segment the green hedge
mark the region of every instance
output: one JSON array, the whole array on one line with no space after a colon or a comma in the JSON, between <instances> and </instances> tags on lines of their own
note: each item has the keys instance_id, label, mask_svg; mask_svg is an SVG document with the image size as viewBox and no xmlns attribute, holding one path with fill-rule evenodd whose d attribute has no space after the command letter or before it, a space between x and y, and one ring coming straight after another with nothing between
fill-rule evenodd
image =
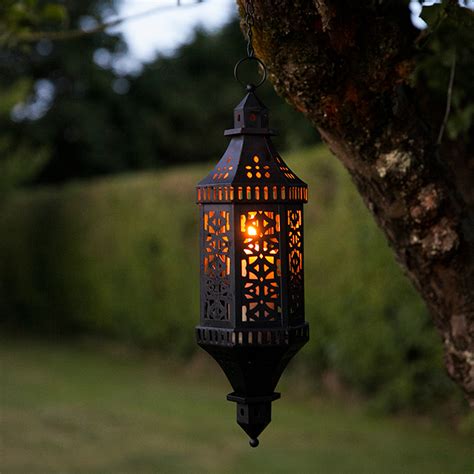
<instances>
[{"instance_id":1,"label":"green hedge","mask_svg":"<svg viewBox=\"0 0 474 474\"><path fill-rule=\"evenodd\" d=\"M194 185L206 172L206 167L196 166L159 173L146 173L15 193L5 199L0 209L1 244L0 249L0 309L10 323L33 330L54 333L80 330L130 340L139 344L173 351L180 355L195 352L193 327L198 320L198 209L195 203ZM310 203L306 206L305 241L306 309L311 328L311 341L298 358L315 374L332 373L345 385L363 394L371 394L381 407L391 409L425 405L451 396L453 389L442 369L441 344L423 304L395 263L387 244L360 200L346 172L324 148L316 148L288 157L289 165L310 185Z\"/></svg>"}]
</instances>

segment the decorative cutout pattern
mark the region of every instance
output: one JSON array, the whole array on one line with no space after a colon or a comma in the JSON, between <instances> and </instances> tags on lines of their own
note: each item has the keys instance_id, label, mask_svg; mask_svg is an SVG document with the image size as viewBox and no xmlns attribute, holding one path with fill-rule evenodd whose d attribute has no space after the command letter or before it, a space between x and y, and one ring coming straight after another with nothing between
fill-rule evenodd
<instances>
[{"instance_id":1,"label":"decorative cutout pattern","mask_svg":"<svg viewBox=\"0 0 474 474\"><path fill-rule=\"evenodd\" d=\"M230 306L232 299L230 283L231 260L230 257L230 212L223 210L209 210L204 213L203 223L204 227L204 257L203 255L205 297L204 302L204 318L214 320L230 320Z\"/></svg>"},{"instance_id":2,"label":"decorative cutout pattern","mask_svg":"<svg viewBox=\"0 0 474 474\"><path fill-rule=\"evenodd\" d=\"M228 178L229 176L229 172L233 170L233 166L231 165L232 161L232 157L228 157L224 165L220 166L217 167L215 172L212 178L214 182L215 181L224 180Z\"/></svg>"},{"instance_id":3,"label":"decorative cutout pattern","mask_svg":"<svg viewBox=\"0 0 474 474\"><path fill-rule=\"evenodd\" d=\"M196 329L198 342L208 344L229 346L242 345L286 345L302 341L307 341L309 337L309 327L306 323L302 325L294 328L284 329L276 328L260 331L252 329L243 331L238 331L220 328L199 327Z\"/></svg>"},{"instance_id":4,"label":"decorative cutout pattern","mask_svg":"<svg viewBox=\"0 0 474 474\"><path fill-rule=\"evenodd\" d=\"M288 238L288 253L289 275L289 317L303 316L304 310L303 279L303 269L302 236L302 211L299 209L289 209L287 212Z\"/></svg>"},{"instance_id":5,"label":"decorative cutout pattern","mask_svg":"<svg viewBox=\"0 0 474 474\"><path fill-rule=\"evenodd\" d=\"M281 171L287 178L291 180L295 180L297 178L296 177L292 171L285 165L282 159L278 156L276 156L275 159Z\"/></svg>"},{"instance_id":6,"label":"decorative cutout pattern","mask_svg":"<svg viewBox=\"0 0 474 474\"><path fill-rule=\"evenodd\" d=\"M234 194L234 188L231 186L214 186L197 188L197 198L198 202L220 202L253 200L285 201L289 202L294 201L307 201L308 197L307 187L295 186L288 187L282 186L258 186L256 183L245 187L239 186Z\"/></svg>"},{"instance_id":7,"label":"decorative cutout pattern","mask_svg":"<svg viewBox=\"0 0 474 474\"><path fill-rule=\"evenodd\" d=\"M277 321L281 316L280 289L281 268L280 253L280 215L272 211L248 211L240 215L240 229L243 239L243 249L241 259L241 280L243 300L241 317L243 322L268 321Z\"/></svg>"},{"instance_id":8,"label":"decorative cutout pattern","mask_svg":"<svg viewBox=\"0 0 474 474\"><path fill-rule=\"evenodd\" d=\"M249 179L259 179L259 180L264 178L268 179L272 176L269 171L270 167L268 165L264 165L260 164L260 158L255 154L252 159L253 163L245 166L246 172L246 177Z\"/></svg>"}]
</instances>

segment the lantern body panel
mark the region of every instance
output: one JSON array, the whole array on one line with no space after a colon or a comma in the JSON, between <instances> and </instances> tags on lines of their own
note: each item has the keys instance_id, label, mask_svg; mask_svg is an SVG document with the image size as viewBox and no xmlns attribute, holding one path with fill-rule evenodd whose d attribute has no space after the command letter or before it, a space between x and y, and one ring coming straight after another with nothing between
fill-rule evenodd
<instances>
[{"instance_id":1,"label":"lantern body panel","mask_svg":"<svg viewBox=\"0 0 474 474\"><path fill-rule=\"evenodd\" d=\"M233 207L228 204L218 205L211 204L202 206L201 213L201 261L201 324L205 326L233 328L235 319L234 277L234 241L232 237L233 221Z\"/></svg>"},{"instance_id":2,"label":"lantern body panel","mask_svg":"<svg viewBox=\"0 0 474 474\"><path fill-rule=\"evenodd\" d=\"M201 302L201 326L248 329L295 326L304 322L303 222L303 212L302 205L273 204L246 204L233 206L229 204L208 204L201 206Z\"/></svg>"},{"instance_id":3,"label":"lantern body panel","mask_svg":"<svg viewBox=\"0 0 474 474\"><path fill-rule=\"evenodd\" d=\"M237 402L237 422L252 437L256 437L271 420L271 402L279 397L274 391L282 372L290 360L309 339L309 329L304 318L303 221L303 203L307 201L307 186L288 168L271 143L272 130L268 129L268 111L251 91L234 110L234 128L224 133L231 138L228 148L213 170L197 186L197 199L201 209L200 243L201 249L201 319L196 331L198 344L217 361L229 379L234 391L227 399Z\"/></svg>"},{"instance_id":4,"label":"lantern body panel","mask_svg":"<svg viewBox=\"0 0 474 474\"><path fill-rule=\"evenodd\" d=\"M237 300L241 303L237 313L236 327L247 328L283 327L282 315L283 298L282 285L282 270L281 265L283 246L279 208L278 204L254 205L235 205L237 227L235 231L236 241L236 265L237 277L236 292Z\"/></svg>"}]
</instances>

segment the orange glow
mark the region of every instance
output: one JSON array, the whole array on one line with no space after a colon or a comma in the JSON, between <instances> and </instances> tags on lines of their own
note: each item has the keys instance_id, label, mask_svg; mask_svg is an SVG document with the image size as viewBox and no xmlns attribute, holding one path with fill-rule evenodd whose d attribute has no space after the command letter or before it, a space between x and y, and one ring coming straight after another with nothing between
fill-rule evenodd
<instances>
[{"instance_id":1,"label":"orange glow","mask_svg":"<svg viewBox=\"0 0 474 474\"><path fill-rule=\"evenodd\" d=\"M252 226L248 226L247 231L248 235L252 236L256 236L257 234L257 232L256 228Z\"/></svg>"}]
</instances>

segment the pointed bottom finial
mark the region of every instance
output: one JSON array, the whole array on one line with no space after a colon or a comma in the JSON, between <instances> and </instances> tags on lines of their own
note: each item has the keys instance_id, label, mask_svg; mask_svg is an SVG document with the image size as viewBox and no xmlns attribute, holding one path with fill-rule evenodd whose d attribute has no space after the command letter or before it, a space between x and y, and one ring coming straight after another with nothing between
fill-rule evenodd
<instances>
[{"instance_id":1,"label":"pointed bottom finial","mask_svg":"<svg viewBox=\"0 0 474 474\"><path fill-rule=\"evenodd\" d=\"M259 442L258 438L253 438L249 440L249 445L253 448L255 448L259 446Z\"/></svg>"},{"instance_id":2,"label":"pointed bottom finial","mask_svg":"<svg viewBox=\"0 0 474 474\"><path fill-rule=\"evenodd\" d=\"M249 443L251 447L257 447L259 443L258 437L269 424L271 420L271 407L272 401L279 399L280 393L273 393L269 395L259 396L238 396L233 392L227 396L227 399L237 403L236 409L237 422L241 428L245 431L249 438Z\"/></svg>"}]
</instances>

